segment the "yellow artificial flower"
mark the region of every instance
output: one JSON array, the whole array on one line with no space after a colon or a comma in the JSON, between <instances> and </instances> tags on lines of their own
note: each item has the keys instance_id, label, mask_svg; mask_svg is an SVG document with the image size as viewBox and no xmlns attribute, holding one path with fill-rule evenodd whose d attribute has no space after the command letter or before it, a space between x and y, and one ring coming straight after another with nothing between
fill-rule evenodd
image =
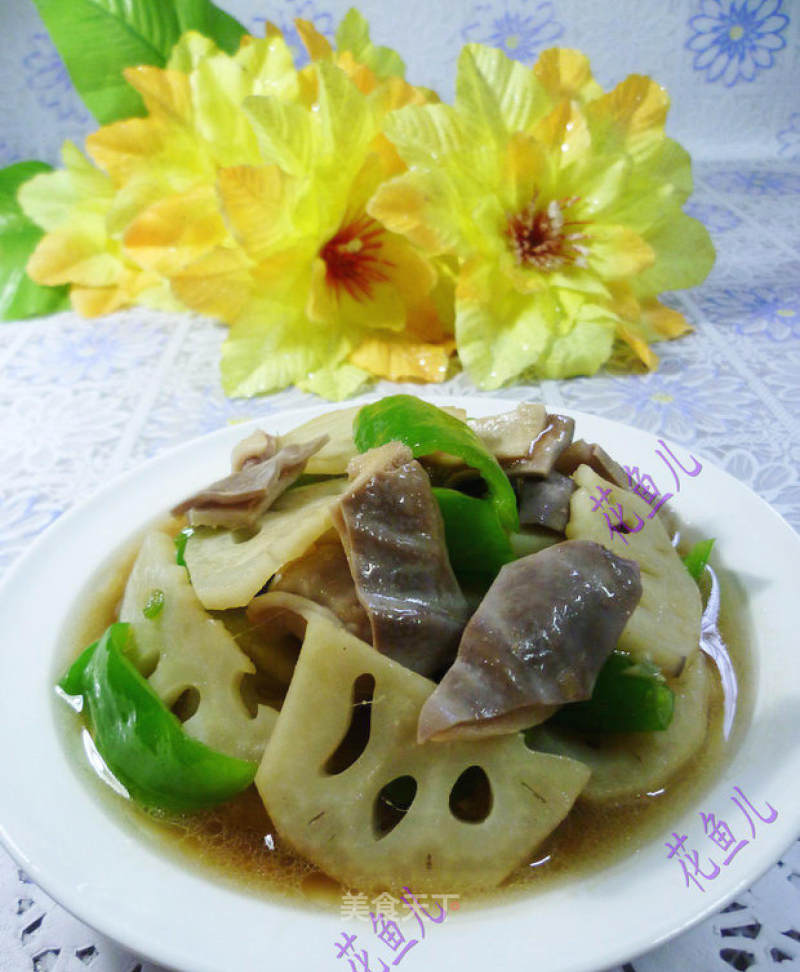
<instances>
[{"instance_id":1,"label":"yellow artificial flower","mask_svg":"<svg viewBox=\"0 0 800 972\"><path fill-rule=\"evenodd\" d=\"M143 269L124 255L120 241L109 237L107 223L114 206L115 192L110 178L94 167L73 143L65 142L62 151L63 169L39 175L23 185L19 193L19 201L25 213L46 231L29 259L27 272L35 282L49 286L71 284L70 296L74 308L85 317L95 317L136 303L173 311L178 307L167 282L158 274Z\"/></svg>"},{"instance_id":2,"label":"yellow artificial flower","mask_svg":"<svg viewBox=\"0 0 800 972\"><path fill-rule=\"evenodd\" d=\"M442 381L454 346L436 300L437 274L433 264L403 237L390 232L366 212L366 203L380 184L403 168L395 154L383 150L380 127L387 110L385 90L379 85L365 95L341 69L325 58L310 66L314 103L290 102L270 96L248 98L245 103L259 147L260 163L221 167L217 173L216 190L229 236L170 275L176 296L189 307L215 315L233 326L222 352L223 385L228 393L251 395L294 383L334 399L353 393L370 375ZM205 208L198 200L195 219L209 219L214 205L208 197ZM141 245L142 237L131 238L133 226L126 239Z\"/></svg>"},{"instance_id":3,"label":"yellow artificial flower","mask_svg":"<svg viewBox=\"0 0 800 972\"><path fill-rule=\"evenodd\" d=\"M107 125L87 138L87 149L97 168L71 149L66 170L34 179L23 195L29 214L48 231L31 260L30 273L43 282L72 284L73 304L84 313L102 313L135 303L197 309L234 326L223 350L223 385L231 394L253 394L298 383L333 398L350 394L370 376L442 381L452 354L452 285L404 238L388 231L365 211L367 201L380 182L404 170L404 164L380 129L386 113L406 104L424 104L430 97L391 72L404 69L396 53L371 45L365 20L352 11L340 27L337 53L308 24L299 27L318 55L317 62L298 73L282 34L270 25L265 39L246 38L231 57L204 36L190 31L178 41L165 68L142 66L125 70L126 79L142 96L148 115Z\"/></svg>"},{"instance_id":4,"label":"yellow artificial flower","mask_svg":"<svg viewBox=\"0 0 800 972\"><path fill-rule=\"evenodd\" d=\"M261 40L246 37L236 55L228 56L201 34L187 32L174 47L166 70L148 66L126 69L125 77L143 98L149 115L106 125L86 138L87 150L96 168L71 143L64 146L64 169L35 177L20 190L20 202L28 216L47 231L29 260L28 274L40 284L70 283L73 307L86 316L95 316L138 303L170 310L185 309L172 294L167 275L227 234L213 195L217 169L224 164L259 162L258 145L241 104L248 95L268 93L297 99L301 86L288 49L280 36ZM203 201L202 219L196 219L198 201Z\"/></svg>"},{"instance_id":5,"label":"yellow artificial flower","mask_svg":"<svg viewBox=\"0 0 800 972\"><path fill-rule=\"evenodd\" d=\"M665 91L648 77L631 76L607 94L595 83L584 55L566 50L546 51L532 70L508 59L501 51L469 44L460 57L454 107L437 104L406 107L386 117L385 131L410 169L379 187L366 212L434 257L448 256L458 259L455 334L460 359L478 385L491 390L526 373L551 378L594 373L610 356L616 338L626 343L649 368L658 362L649 342L676 336L689 328L682 316L657 302L659 292L696 285L709 273L715 253L705 228L681 210L692 188L688 153L663 133L668 103Z\"/></svg>"}]
</instances>

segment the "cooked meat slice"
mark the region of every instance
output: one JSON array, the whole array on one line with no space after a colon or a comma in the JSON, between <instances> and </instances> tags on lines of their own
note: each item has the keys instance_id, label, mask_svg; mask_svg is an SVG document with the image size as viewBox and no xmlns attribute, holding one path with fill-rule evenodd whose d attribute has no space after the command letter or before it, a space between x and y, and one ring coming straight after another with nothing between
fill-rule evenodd
<instances>
[{"instance_id":1,"label":"cooked meat slice","mask_svg":"<svg viewBox=\"0 0 800 972\"><path fill-rule=\"evenodd\" d=\"M253 444L257 450L260 443L253 443L251 436L241 444L241 452L234 450L233 459L234 466L242 462L241 468L222 480L216 481L173 508L173 516L185 513L191 526L225 527L229 529L255 529L259 518L290 485L301 475L308 459L326 443L327 435L306 443L287 446L270 455L270 442L264 442L262 451L267 457L259 461L253 451Z\"/></svg>"},{"instance_id":2,"label":"cooked meat slice","mask_svg":"<svg viewBox=\"0 0 800 972\"><path fill-rule=\"evenodd\" d=\"M572 443L558 458L555 464L555 470L570 477L580 465L587 465L599 475L608 481L626 489L630 485L629 478L622 467L603 450L599 445L581 439Z\"/></svg>"},{"instance_id":3,"label":"cooked meat slice","mask_svg":"<svg viewBox=\"0 0 800 972\"><path fill-rule=\"evenodd\" d=\"M642 592L638 564L611 553L595 542L566 541L504 566L463 633L456 661L424 705L419 718L418 740L441 740L511 732L547 718L560 705L590 697L599 670L614 647Z\"/></svg>"},{"instance_id":4,"label":"cooked meat slice","mask_svg":"<svg viewBox=\"0 0 800 972\"><path fill-rule=\"evenodd\" d=\"M540 403L520 403L513 411L483 418L469 420L468 424L500 462L528 457L531 447L546 426L546 417L545 406Z\"/></svg>"},{"instance_id":5,"label":"cooked meat slice","mask_svg":"<svg viewBox=\"0 0 800 972\"><path fill-rule=\"evenodd\" d=\"M455 657L458 641L468 617L468 607L451 568L445 543L443 520L426 473L404 444L393 442L371 450L351 462L348 470L353 480L333 511L332 519L342 541L359 598L370 620L374 648L396 661L422 675L440 673Z\"/></svg>"},{"instance_id":6,"label":"cooked meat slice","mask_svg":"<svg viewBox=\"0 0 800 972\"><path fill-rule=\"evenodd\" d=\"M574 431L574 419L558 414L548 414L544 428L531 444L527 455L510 461L502 461L501 464L509 476L523 475L544 477L549 475L562 452L571 444Z\"/></svg>"},{"instance_id":7,"label":"cooked meat slice","mask_svg":"<svg viewBox=\"0 0 800 972\"><path fill-rule=\"evenodd\" d=\"M538 526L561 532L566 528L570 513L570 498L576 487L572 479L553 470L546 478L520 477L516 482L519 504L519 516L521 526Z\"/></svg>"},{"instance_id":8,"label":"cooked meat slice","mask_svg":"<svg viewBox=\"0 0 800 972\"><path fill-rule=\"evenodd\" d=\"M335 530L329 530L301 557L285 565L274 577L269 588L270 592L281 591L299 595L327 608L356 636L367 643L371 642L371 626L365 610L357 596L355 586L341 541Z\"/></svg>"},{"instance_id":9,"label":"cooked meat slice","mask_svg":"<svg viewBox=\"0 0 800 972\"><path fill-rule=\"evenodd\" d=\"M231 471L234 473L238 472L246 466L264 461L272 457L278 451L279 445L276 437L257 429L234 447L231 456Z\"/></svg>"}]
</instances>

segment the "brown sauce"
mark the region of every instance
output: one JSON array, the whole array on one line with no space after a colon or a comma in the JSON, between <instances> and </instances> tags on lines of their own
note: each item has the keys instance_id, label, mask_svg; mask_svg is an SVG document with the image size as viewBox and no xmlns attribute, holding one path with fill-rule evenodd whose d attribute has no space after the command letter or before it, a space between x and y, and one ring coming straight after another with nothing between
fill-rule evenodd
<instances>
[{"instance_id":1,"label":"brown sauce","mask_svg":"<svg viewBox=\"0 0 800 972\"><path fill-rule=\"evenodd\" d=\"M672 821L692 802L709 789L733 755L748 724L753 696L753 671L744 647L750 641L744 592L734 577L721 569L717 571L722 600L719 627L734 664L739 687L734 728L729 739L723 739L723 699L718 677L714 675L707 736L701 750L657 793L621 806L590 807L579 800L567 817L526 862L516 869L502 886L489 894L469 897L476 903L498 900L513 894L527 894L602 868L629 855L672 829ZM124 825L194 869L201 865L210 879L246 888L249 892L315 906L339 907L342 887L296 854L279 838L253 786L231 802L207 811L173 817L145 811L112 793L87 765L80 737L85 731L67 705L59 702L57 713L68 754L93 791ZM65 652L54 675L54 682L83 647L95 640L116 618L124 587L138 549L138 540L114 556L92 581L65 633ZM233 614L231 629L236 637L243 631L241 612ZM172 520L155 524L161 529L174 533L181 526Z\"/></svg>"}]
</instances>

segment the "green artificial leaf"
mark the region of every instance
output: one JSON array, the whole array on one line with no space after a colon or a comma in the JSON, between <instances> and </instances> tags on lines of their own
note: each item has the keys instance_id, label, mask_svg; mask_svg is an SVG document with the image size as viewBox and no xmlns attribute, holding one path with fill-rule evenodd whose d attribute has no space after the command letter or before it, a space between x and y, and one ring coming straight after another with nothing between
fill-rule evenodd
<instances>
[{"instance_id":1,"label":"green artificial leaf","mask_svg":"<svg viewBox=\"0 0 800 972\"><path fill-rule=\"evenodd\" d=\"M17 200L17 192L20 186L37 174L52 170L48 164L28 160L0 170L0 320L16 320L55 312L69 306L68 287L47 287L34 283L26 274L26 265L31 254L43 233L23 212Z\"/></svg>"},{"instance_id":2,"label":"green artificial leaf","mask_svg":"<svg viewBox=\"0 0 800 972\"><path fill-rule=\"evenodd\" d=\"M161 67L165 65L174 44L186 30L196 30L206 35L227 53L234 53L246 32L243 26L208 0L33 0L68 71L76 89L99 122L106 124L123 118L146 113L141 97L125 80L122 71L127 67L147 64Z\"/></svg>"}]
</instances>

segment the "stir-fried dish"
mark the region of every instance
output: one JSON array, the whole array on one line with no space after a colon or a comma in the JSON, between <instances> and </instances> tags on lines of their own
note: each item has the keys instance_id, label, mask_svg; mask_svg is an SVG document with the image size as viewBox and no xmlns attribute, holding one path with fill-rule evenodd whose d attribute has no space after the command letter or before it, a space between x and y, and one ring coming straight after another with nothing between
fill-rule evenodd
<instances>
[{"instance_id":1,"label":"stir-fried dish","mask_svg":"<svg viewBox=\"0 0 800 972\"><path fill-rule=\"evenodd\" d=\"M189 497L172 511L186 526L175 536L155 528L142 542L114 623L77 658L59 683L60 692L80 710L102 760L126 793L145 808L184 815L226 802L254 785L279 838L302 858L346 886L364 889L477 890L501 884L578 805L618 808L666 785L704 745L714 673L700 648L702 601L698 583L710 551L710 541L681 558L663 512L655 516L620 465L598 445L573 439L574 421L534 403L479 421L402 394L364 406L332 412L282 436L257 430L234 449L231 473ZM598 490L626 514L615 522L598 508ZM626 517L645 523L634 531Z\"/></svg>"}]
</instances>

